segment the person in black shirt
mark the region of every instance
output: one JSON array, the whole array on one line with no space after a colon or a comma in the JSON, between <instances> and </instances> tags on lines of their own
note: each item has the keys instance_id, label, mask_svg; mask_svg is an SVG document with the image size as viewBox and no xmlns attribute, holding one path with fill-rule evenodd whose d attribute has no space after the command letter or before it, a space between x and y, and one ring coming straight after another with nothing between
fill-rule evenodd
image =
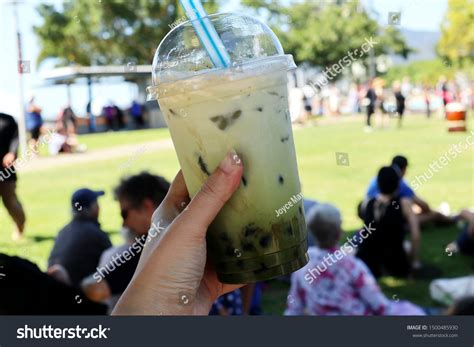
<instances>
[{"instance_id":1,"label":"person in black shirt","mask_svg":"<svg viewBox=\"0 0 474 347\"><path fill-rule=\"evenodd\" d=\"M17 155L19 144L19 140L18 127L16 122L12 116L0 112L0 197L5 207L16 225L16 230L14 235L14 239L20 238L23 233L26 220L24 211L21 204L16 195L16 185L17 177L14 165Z\"/></svg>"},{"instance_id":2,"label":"person in black shirt","mask_svg":"<svg viewBox=\"0 0 474 347\"><path fill-rule=\"evenodd\" d=\"M380 192L376 197L369 200L365 212L364 219L365 225L374 230L368 237L364 237L358 249L357 256L364 261L376 278L386 275L391 275L397 277L408 277L413 270L421 267L418 258L418 252L420 240L420 232L417 220L411 208L411 202L406 198L398 198L398 191L400 176L393 167L384 167L379 170L377 181ZM407 254L403 246L405 235L405 227L407 221L412 241L411 253Z\"/></svg>"},{"instance_id":3,"label":"person in black shirt","mask_svg":"<svg viewBox=\"0 0 474 347\"><path fill-rule=\"evenodd\" d=\"M17 257L8 256L0 253L0 315L102 315L106 314L107 306L89 301L81 290L63 283L43 272L33 263L27 260Z\"/></svg>"},{"instance_id":4,"label":"person in black shirt","mask_svg":"<svg viewBox=\"0 0 474 347\"><path fill-rule=\"evenodd\" d=\"M372 80L369 82L369 86L366 95L367 100L368 98L367 111L367 119L366 123L367 127L371 127L371 118L374 112L375 112L375 108L377 99L377 96L374 89Z\"/></svg>"},{"instance_id":5,"label":"person in black shirt","mask_svg":"<svg viewBox=\"0 0 474 347\"><path fill-rule=\"evenodd\" d=\"M398 125L400 128L402 124L402 119L404 114L405 106L405 98L402 93L400 88L400 84L397 80L393 85L393 91L396 101L396 111L399 118Z\"/></svg>"},{"instance_id":6,"label":"person in black shirt","mask_svg":"<svg viewBox=\"0 0 474 347\"><path fill-rule=\"evenodd\" d=\"M80 189L73 194L71 204L72 204L73 220L60 231L56 239L48 261L48 266L51 272L54 265L61 265L66 271L69 278L69 283L74 286L79 286L81 280L94 272L99 263L101 254L112 245L107 234L101 230L98 220L99 214L99 207L97 198L105 193L102 191L94 191L87 189Z\"/></svg>"}]
</instances>

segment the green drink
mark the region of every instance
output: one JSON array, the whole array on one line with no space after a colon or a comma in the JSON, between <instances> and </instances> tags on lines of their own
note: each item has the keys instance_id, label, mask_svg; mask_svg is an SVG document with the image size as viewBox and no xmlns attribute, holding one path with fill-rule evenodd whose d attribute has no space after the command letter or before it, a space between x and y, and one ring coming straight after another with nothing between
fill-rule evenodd
<instances>
[{"instance_id":1,"label":"green drink","mask_svg":"<svg viewBox=\"0 0 474 347\"><path fill-rule=\"evenodd\" d=\"M292 272L307 264L306 229L287 97L287 69L294 64L291 56L283 55L277 39L268 27L252 18L238 15L217 15L210 17L221 37L230 37L229 31L222 32L222 28L232 28L234 51L229 50L229 54L239 63L228 69L210 69L206 67L204 55L196 66L201 67L187 76L183 70L164 69L163 57L169 57L169 50L161 51L168 39L176 42L176 37L168 35L160 46L155 57L155 86L149 89L157 98L161 109L165 116L190 195L194 196L228 151L235 148L244 163L244 172L240 187L214 220L207 234L208 253L214 265L220 280L225 283L248 283L271 278ZM247 47L250 39L257 39L260 45L273 53L262 56L253 51L248 54L251 58L242 61L242 47ZM193 42L191 25L185 23L175 29L182 44ZM253 26L251 35L243 35L250 22ZM182 64L190 63L185 59L177 60Z\"/></svg>"}]
</instances>

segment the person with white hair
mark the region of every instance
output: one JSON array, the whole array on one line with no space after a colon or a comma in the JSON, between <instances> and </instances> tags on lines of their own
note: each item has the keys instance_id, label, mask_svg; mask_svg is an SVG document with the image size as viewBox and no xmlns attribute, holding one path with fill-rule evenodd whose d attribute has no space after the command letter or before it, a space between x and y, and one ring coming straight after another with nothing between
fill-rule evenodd
<instances>
[{"instance_id":1,"label":"person with white hair","mask_svg":"<svg viewBox=\"0 0 474 347\"><path fill-rule=\"evenodd\" d=\"M375 279L365 264L351 254L356 246L351 240L338 247L339 241L343 233L341 215L338 209L332 205L325 203L312 207L307 216L307 223L308 229L315 237L318 246L308 248L309 261L307 265L293 274L287 304L285 315L424 315L423 311L418 307L406 301L395 302L387 299L378 286Z\"/></svg>"}]
</instances>

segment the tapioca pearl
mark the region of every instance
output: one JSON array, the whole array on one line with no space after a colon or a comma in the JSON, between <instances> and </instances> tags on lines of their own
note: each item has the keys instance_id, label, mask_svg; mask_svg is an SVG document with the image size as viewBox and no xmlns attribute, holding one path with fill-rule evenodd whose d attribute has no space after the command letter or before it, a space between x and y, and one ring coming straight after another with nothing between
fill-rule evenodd
<instances>
[{"instance_id":1,"label":"tapioca pearl","mask_svg":"<svg viewBox=\"0 0 474 347\"><path fill-rule=\"evenodd\" d=\"M289 140L289 135L282 137L281 140L282 143Z\"/></svg>"},{"instance_id":2,"label":"tapioca pearl","mask_svg":"<svg viewBox=\"0 0 474 347\"><path fill-rule=\"evenodd\" d=\"M291 223L289 223L285 230L288 235L293 236L293 228Z\"/></svg>"},{"instance_id":3,"label":"tapioca pearl","mask_svg":"<svg viewBox=\"0 0 474 347\"><path fill-rule=\"evenodd\" d=\"M211 175L208 169L207 165L201 155L199 155L198 160L198 164L202 172L209 176Z\"/></svg>"},{"instance_id":4,"label":"tapioca pearl","mask_svg":"<svg viewBox=\"0 0 474 347\"><path fill-rule=\"evenodd\" d=\"M258 107L257 110L259 112L263 112L263 107Z\"/></svg>"},{"instance_id":5,"label":"tapioca pearl","mask_svg":"<svg viewBox=\"0 0 474 347\"><path fill-rule=\"evenodd\" d=\"M230 240L230 239L227 233L225 232L221 232L219 236L220 240L221 240L225 242L231 241Z\"/></svg>"},{"instance_id":6,"label":"tapioca pearl","mask_svg":"<svg viewBox=\"0 0 474 347\"><path fill-rule=\"evenodd\" d=\"M260 238L259 243L261 247L265 248L269 247L272 242L273 236L272 234L266 234Z\"/></svg>"},{"instance_id":7,"label":"tapioca pearl","mask_svg":"<svg viewBox=\"0 0 474 347\"><path fill-rule=\"evenodd\" d=\"M265 265L264 263L260 263L260 268L255 270L254 269L254 274L256 274L257 275L262 273L268 270L268 269Z\"/></svg>"},{"instance_id":8,"label":"tapioca pearl","mask_svg":"<svg viewBox=\"0 0 474 347\"><path fill-rule=\"evenodd\" d=\"M225 250L225 255L230 257L234 257L235 255L235 247L229 246L227 246Z\"/></svg>"},{"instance_id":9,"label":"tapioca pearl","mask_svg":"<svg viewBox=\"0 0 474 347\"><path fill-rule=\"evenodd\" d=\"M221 130L225 130L227 127L229 123L229 120L228 119L223 117L218 123L218 128Z\"/></svg>"},{"instance_id":10,"label":"tapioca pearl","mask_svg":"<svg viewBox=\"0 0 474 347\"><path fill-rule=\"evenodd\" d=\"M259 229L252 224L250 224L245 227L244 237L250 237L254 235L257 231Z\"/></svg>"},{"instance_id":11,"label":"tapioca pearl","mask_svg":"<svg viewBox=\"0 0 474 347\"><path fill-rule=\"evenodd\" d=\"M219 116L214 116L210 118L209 119L213 122L217 122L224 117L221 115L217 115Z\"/></svg>"},{"instance_id":12,"label":"tapioca pearl","mask_svg":"<svg viewBox=\"0 0 474 347\"><path fill-rule=\"evenodd\" d=\"M231 119L235 120L236 119L240 117L242 113L242 111L240 110L236 110L238 111L233 112L231 116Z\"/></svg>"},{"instance_id":13,"label":"tapioca pearl","mask_svg":"<svg viewBox=\"0 0 474 347\"><path fill-rule=\"evenodd\" d=\"M282 186L284 183L284 179L282 175L279 175L278 177L278 181Z\"/></svg>"},{"instance_id":14,"label":"tapioca pearl","mask_svg":"<svg viewBox=\"0 0 474 347\"><path fill-rule=\"evenodd\" d=\"M252 252L256 250L255 246L250 242L243 242L242 245L242 250L246 252Z\"/></svg>"}]
</instances>

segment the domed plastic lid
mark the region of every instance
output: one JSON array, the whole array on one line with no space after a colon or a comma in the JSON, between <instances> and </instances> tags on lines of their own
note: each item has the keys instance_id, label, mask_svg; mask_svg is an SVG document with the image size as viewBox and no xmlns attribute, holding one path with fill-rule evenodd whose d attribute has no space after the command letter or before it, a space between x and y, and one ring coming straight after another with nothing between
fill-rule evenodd
<instances>
[{"instance_id":1,"label":"domed plastic lid","mask_svg":"<svg viewBox=\"0 0 474 347\"><path fill-rule=\"evenodd\" d=\"M278 39L269 27L257 19L246 15L234 13L224 13L207 16L208 17L221 39L224 46L230 57L231 65L227 68L218 68L214 67L208 54L201 42L194 29L191 21L187 21L174 28L167 34L158 47L154 57L152 71L152 86L148 87L148 100L155 99L166 96L167 88L163 88L164 85L180 80L188 79L210 73L214 76L218 73L228 75L232 75L232 79L238 79L235 74L240 72L243 79L250 72L264 73L270 69L274 69L276 62L279 67L288 70L296 67L291 55L285 55Z\"/></svg>"}]
</instances>

